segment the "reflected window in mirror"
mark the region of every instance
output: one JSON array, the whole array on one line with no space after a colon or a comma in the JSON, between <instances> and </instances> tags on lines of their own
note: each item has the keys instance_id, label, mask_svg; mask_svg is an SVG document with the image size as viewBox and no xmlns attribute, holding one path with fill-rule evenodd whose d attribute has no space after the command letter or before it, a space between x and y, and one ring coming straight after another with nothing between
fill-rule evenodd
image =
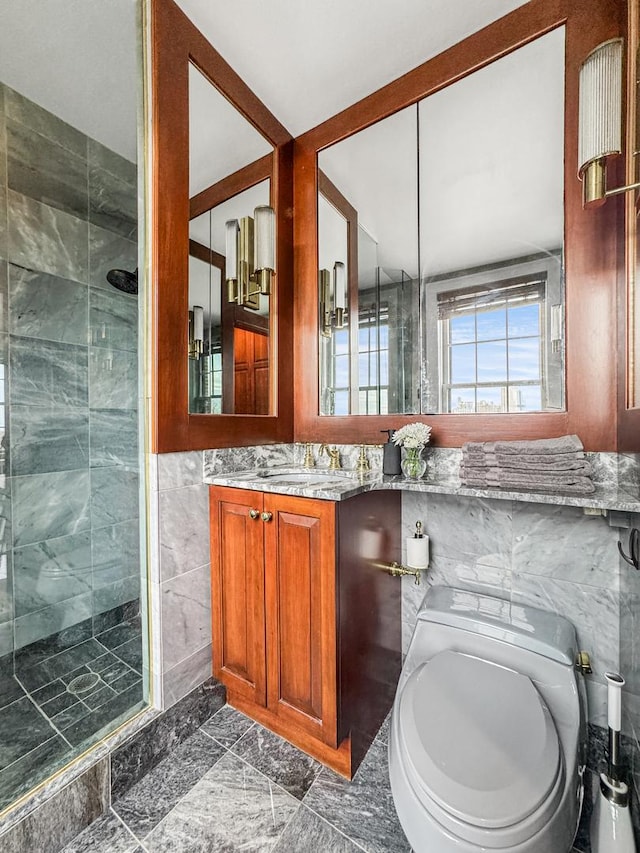
<instances>
[{"instance_id":1,"label":"reflected window in mirror","mask_svg":"<svg viewBox=\"0 0 640 853\"><path fill-rule=\"evenodd\" d=\"M440 411L460 414L528 412L561 408L562 402L563 373L562 366L562 276L560 256L545 256L518 263L431 281L427 296L426 314L437 314L437 357L439 382L434 389L426 380L424 398Z\"/></svg>"},{"instance_id":2,"label":"reflected window in mirror","mask_svg":"<svg viewBox=\"0 0 640 853\"><path fill-rule=\"evenodd\" d=\"M424 341L423 345L422 412L486 413L556 411L564 409L563 165L564 161L564 28L559 28L420 102L419 106L420 236Z\"/></svg>"}]
</instances>

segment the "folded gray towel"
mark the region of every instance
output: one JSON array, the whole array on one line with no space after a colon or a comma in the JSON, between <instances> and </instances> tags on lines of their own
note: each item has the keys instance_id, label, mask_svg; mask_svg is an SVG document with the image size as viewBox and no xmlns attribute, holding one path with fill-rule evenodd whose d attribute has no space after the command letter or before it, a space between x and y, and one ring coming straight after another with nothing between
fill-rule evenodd
<instances>
[{"instance_id":1,"label":"folded gray towel","mask_svg":"<svg viewBox=\"0 0 640 853\"><path fill-rule=\"evenodd\" d=\"M482 454L505 454L512 455L543 456L562 454L583 453L583 446L577 435L568 435L550 439L507 441L469 442L463 444L462 449L463 455Z\"/></svg>"},{"instance_id":2,"label":"folded gray towel","mask_svg":"<svg viewBox=\"0 0 640 853\"><path fill-rule=\"evenodd\" d=\"M481 454L495 452L495 446L496 442L467 442L462 445L463 456L466 453L479 453Z\"/></svg>"},{"instance_id":3,"label":"folded gray towel","mask_svg":"<svg viewBox=\"0 0 640 853\"><path fill-rule=\"evenodd\" d=\"M595 487L592 481L586 477L577 477L573 483L557 484L551 484L538 482L534 482L530 479L525 481L520 479L508 480L510 479L501 480L500 484L500 488L516 491L525 491L542 492L548 494L557 494L586 495L595 493Z\"/></svg>"},{"instance_id":4,"label":"folded gray towel","mask_svg":"<svg viewBox=\"0 0 640 853\"><path fill-rule=\"evenodd\" d=\"M465 479L470 478L481 481L489 485L493 485L498 486L500 482L498 470L494 468L485 468L462 465L460 469L459 475L461 479Z\"/></svg>"},{"instance_id":5,"label":"folded gray towel","mask_svg":"<svg viewBox=\"0 0 640 853\"><path fill-rule=\"evenodd\" d=\"M511 454L542 455L583 451L583 445L577 435L568 435L550 439L512 441L501 441L493 442L493 451L499 454Z\"/></svg>"},{"instance_id":6,"label":"folded gray towel","mask_svg":"<svg viewBox=\"0 0 640 853\"><path fill-rule=\"evenodd\" d=\"M528 454L517 457L511 454L492 454L492 460L497 467L508 468L518 468L524 470L538 470L542 472L553 471L581 471L591 474L591 466L582 452L561 454Z\"/></svg>"},{"instance_id":7,"label":"folded gray towel","mask_svg":"<svg viewBox=\"0 0 640 853\"><path fill-rule=\"evenodd\" d=\"M468 475L461 476L461 485L479 489L494 488L519 492L537 492L547 494L580 495L589 495L595 493L595 487L592 481L586 477L577 478L574 483L556 484L532 483L530 479L503 479L498 484L483 477L476 477Z\"/></svg>"},{"instance_id":8,"label":"folded gray towel","mask_svg":"<svg viewBox=\"0 0 640 853\"><path fill-rule=\"evenodd\" d=\"M462 467L472 469L478 472L491 470L508 472L512 474L551 474L575 476L579 474L584 477L590 477L593 473L593 469L590 463L585 459L573 459L569 461L556 461L553 456L541 457L546 461L533 461L531 456L514 456L493 454L482 460L475 456L465 456L462 460Z\"/></svg>"},{"instance_id":9,"label":"folded gray towel","mask_svg":"<svg viewBox=\"0 0 640 853\"><path fill-rule=\"evenodd\" d=\"M525 454L519 455L491 452L481 453L475 452L463 452L462 463L475 466L518 467L535 469L539 468L559 470L567 470L576 469L587 463L584 452L580 451L573 453L546 454Z\"/></svg>"}]
</instances>

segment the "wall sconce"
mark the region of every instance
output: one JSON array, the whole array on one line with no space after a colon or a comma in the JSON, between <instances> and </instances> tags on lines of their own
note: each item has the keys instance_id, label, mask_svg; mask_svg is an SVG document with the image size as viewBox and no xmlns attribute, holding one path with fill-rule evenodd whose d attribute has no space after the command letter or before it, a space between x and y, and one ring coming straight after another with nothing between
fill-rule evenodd
<instances>
[{"instance_id":1,"label":"wall sconce","mask_svg":"<svg viewBox=\"0 0 640 853\"><path fill-rule=\"evenodd\" d=\"M583 208L601 206L609 196L640 188L638 183L616 188L607 189L606 182L607 158L622 153L622 95L623 39L617 38L603 43L594 49L586 58L580 69L579 88L579 176L583 184Z\"/></svg>"},{"instance_id":2,"label":"wall sconce","mask_svg":"<svg viewBox=\"0 0 640 853\"><path fill-rule=\"evenodd\" d=\"M337 261L334 265L332 278L330 271L322 268L319 272L320 306L321 322L321 334L326 337L330 337L333 329L343 329L345 325L346 313L347 308L346 303L347 289L346 268L344 263Z\"/></svg>"},{"instance_id":3,"label":"wall sconce","mask_svg":"<svg viewBox=\"0 0 640 853\"><path fill-rule=\"evenodd\" d=\"M201 357L203 353L204 325L204 312L201 306L194 305L192 310L189 310L188 314L189 322L188 329L189 351L188 349L189 358L195 360Z\"/></svg>"},{"instance_id":4,"label":"wall sconce","mask_svg":"<svg viewBox=\"0 0 640 853\"><path fill-rule=\"evenodd\" d=\"M275 272L275 212L270 206L259 206L254 209L254 218L248 216L241 218L239 222L235 219L227 221L225 227L227 300L257 311L260 306L260 295L269 296L271 291L271 279Z\"/></svg>"}]
</instances>

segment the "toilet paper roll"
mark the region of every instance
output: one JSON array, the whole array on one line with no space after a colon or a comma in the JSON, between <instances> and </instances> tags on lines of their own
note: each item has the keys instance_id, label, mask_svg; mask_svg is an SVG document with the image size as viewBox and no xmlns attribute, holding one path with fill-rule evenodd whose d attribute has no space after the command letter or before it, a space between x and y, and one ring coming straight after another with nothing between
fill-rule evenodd
<instances>
[{"instance_id":1,"label":"toilet paper roll","mask_svg":"<svg viewBox=\"0 0 640 853\"><path fill-rule=\"evenodd\" d=\"M427 535L420 538L406 538L406 552L407 566L411 568L424 569L428 568L429 554L429 539Z\"/></svg>"}]
</instances>

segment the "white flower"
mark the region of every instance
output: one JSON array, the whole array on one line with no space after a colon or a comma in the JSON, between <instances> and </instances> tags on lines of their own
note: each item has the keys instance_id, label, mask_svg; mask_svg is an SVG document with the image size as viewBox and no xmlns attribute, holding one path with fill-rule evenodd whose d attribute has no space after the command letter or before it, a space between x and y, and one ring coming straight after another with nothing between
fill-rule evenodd
<instances>
[{"instance_id":1,"label":"white flower","mask_svg":"<svg viewBox=\"0 0 640 853\"><path fill-rule=\"evenodd\" d=\"M425 446L430 440L431 427L423 423L417 422L416 423L408 424L395 431L392 436L392 440L394 444L408 448L420 448Z\"/></svg>"}]
</instances>

